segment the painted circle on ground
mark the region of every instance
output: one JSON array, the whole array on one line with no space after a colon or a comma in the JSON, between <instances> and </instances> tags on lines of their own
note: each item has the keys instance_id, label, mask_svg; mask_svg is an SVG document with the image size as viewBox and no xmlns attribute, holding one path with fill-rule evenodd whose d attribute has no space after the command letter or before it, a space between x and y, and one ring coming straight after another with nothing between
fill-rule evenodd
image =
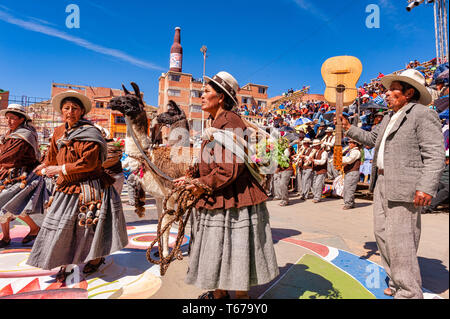
<instances>
[{"instance_id":1,"label":"painted circle on ground","mask_svg":"<svg viewBox=\"0 0 450 319\"><path fill-rule=\"evenodd\" d=\"M157 237L157 231L150 231L148 232L143 232L131 234L128 235L129 243L126 248L146 250L150 245ZM177 237L177 233L169 233L169 247L173 247L175 243ZM182 246L188 243L189 237L185 235L183 239ZM159 246L157 242L154 247Z\"/></svg>"}]
</instances>

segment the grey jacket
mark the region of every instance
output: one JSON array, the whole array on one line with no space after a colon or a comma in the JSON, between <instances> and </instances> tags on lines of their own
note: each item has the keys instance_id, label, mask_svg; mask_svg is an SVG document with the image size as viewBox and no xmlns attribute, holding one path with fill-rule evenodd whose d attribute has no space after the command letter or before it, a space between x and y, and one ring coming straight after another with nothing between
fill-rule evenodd
<instances>
[{"instance_id":1,"label":"grey jacket","mask_svg":"<svg viewBox=\"0 0 450 319\"><path fill-rule=\"evenodd\" d=\"M390 132L385 142L384 167L387 199L391 201L404 202L413 202L416 191L421 191L435 197L437 190L438 184L445 165L445 155L444 140L438 115L435 111L423 105L415 103L409 103L403 107L404 112L400 116ZM392 115L385 115L381 123L374 127L371 132L365 131L353 125L346 133L347 136L371 147L375 147L372 168L370 191L374 190L378 174L377 160L379 148L385 131Z\"/></svg>"}]
</instances>

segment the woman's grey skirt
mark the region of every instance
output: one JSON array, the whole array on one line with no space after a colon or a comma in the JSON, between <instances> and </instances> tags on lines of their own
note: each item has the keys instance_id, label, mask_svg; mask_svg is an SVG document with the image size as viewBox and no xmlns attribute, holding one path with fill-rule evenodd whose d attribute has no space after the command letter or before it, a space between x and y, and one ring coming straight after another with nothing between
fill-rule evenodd
<instances>
[{"instance_id":1,"label":"woman's grey skirt","mask_svg":"<svg viewBox=\"0 0 450 319\"><path fill-rule=\"evenodd\" d=\"M191 225L191 237L189 259L189 266L185 282L203 289L220 289L227 290L248 291L250 287L267 283L274 279L279 273L276 257L274 249L269 221L269 215L265 202L257 205L239 208L208 210L202 209L198 211L194 210L192 214Z\"/></svg>"},{"instance_id":2,"label":"woman's grey skirt","mask_svg":"<svg viewBox=\"0 0 450 319\"><path fill-rule=\"evenodd\" d=\"M11 215L38 214L44 214L44 204L48 199L50 194L46 186L45 178L32 172L26 177L27 184L22 190L20 187L20 182L9 185L0 193L0 222L4 223L7 217L14 217Z\"/></svg>"},{"instance_id":3,"label":"woman's grey skirt","mask_svg":"<svg viewBox=\"0 0 450 319\"><path fill-rule=\"evenodd\" d=\"M121 200L115 189L111 186L104 191L103 202L100 212L99 220L94 230L93 226L87 227L78 225L79 203L79 194L68 194L56 192L53 202L45 216L40 231L31 251L27 264L39 268L49 270L59 266L85 263L91 260L108 255L125 247L128 243L128 238Z\"/></svg>"}]
</instances>

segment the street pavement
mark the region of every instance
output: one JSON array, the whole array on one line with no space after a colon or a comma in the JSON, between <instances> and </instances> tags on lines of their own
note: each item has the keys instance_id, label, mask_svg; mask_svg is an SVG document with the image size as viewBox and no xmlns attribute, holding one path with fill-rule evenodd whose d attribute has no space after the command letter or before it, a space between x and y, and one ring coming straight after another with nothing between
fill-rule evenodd
<instances>
[{"instance_id":1,"label":"street pavement","mask_svg":"<svg viewBox=\"0 0 450 319\"><path fill-rule=\"evenodd\" d=\"M290 193L290 205L282 207L280 201L272 200L267 201L275 250L280 271L280 275L269 283L251 288L249 293L251 298L290 299L302 298L306 299L327 298L358 299L388 298L382 292L386 285L384 269L380 265L380 258L373 233L372 201L361 197L356 199L356 208L342 211L343 201L338 198L324 198L319 204L308 200L304 201ZM80 288L84 289L55 289L53 277L56 272L43 272L39 269L27 267L25 262L32 246L19 244L28 228L16 220L11 231L13 240L11 246L0 250L0 297L45 296L49 298L66 298L71 293L77 293L79 298L139 298L162 299L197 298L204 290L184 283L189 258L186 254L190 232L189 223L185 233L184 258L172 262L164 276L160 276L159 266L150 263L146 257L146 251L155 236L157 217L154 199L146 197L146 215L140 219L134 212L134 208L129 205L125 186L122 199L129 237L129 246L107 257L105 264L97 273L68 288ZM449 216L448 212L422 215L422 232L418 253L424 289L426 298L449 298ZM177 232L176 225L171 231L172 244ZM39 225L42 221L43 216L32 215Z\"/></svg>"}]
</instances>

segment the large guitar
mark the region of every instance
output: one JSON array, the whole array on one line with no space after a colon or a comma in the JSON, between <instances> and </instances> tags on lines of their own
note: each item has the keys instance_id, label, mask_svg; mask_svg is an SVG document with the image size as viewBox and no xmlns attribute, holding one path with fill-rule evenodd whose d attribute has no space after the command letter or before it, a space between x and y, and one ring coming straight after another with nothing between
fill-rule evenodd
<instances>
[{"instance_id":1,"label":"large guitar","mask_svg":"<svg viewBox=\"0 0 450 319\"><path fill-rule=\"evenodd\" d=\"M324 97L330 105L336 106L335 117L336 115L335 143L334 147L333 162L336 169L340 171L343 169L342 164L342 124L340 116L342 113L343 106L349 105L354 101L357 96L356 84L362 72L362 64L358 58L351 56L336 56L328 59L324 62L321 69L321 73L326 86Z\"/></svg>"}]
</instances>

